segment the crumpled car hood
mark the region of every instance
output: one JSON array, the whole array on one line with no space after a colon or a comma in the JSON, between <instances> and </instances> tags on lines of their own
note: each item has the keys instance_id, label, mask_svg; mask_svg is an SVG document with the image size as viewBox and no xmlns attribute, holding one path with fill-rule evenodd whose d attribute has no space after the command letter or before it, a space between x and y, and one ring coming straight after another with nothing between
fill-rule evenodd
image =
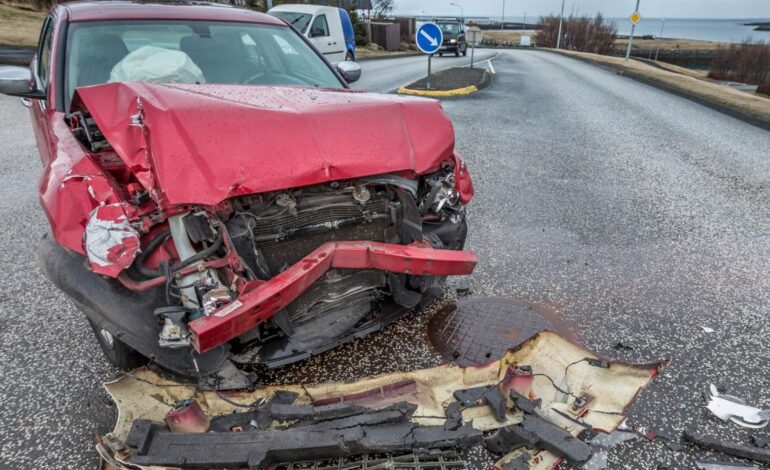
<instances>
[{"instance_id":1,"label":"crumpled car hood","mask_svg":"<svg viewBox=\"0 0 770 470\"><path fill-rule=\"evenodd\" d=\"M107 140L140 182L161 205L197 204L214 205L230 197L392 172L426 173L438 168L441 162L452 157L454 146L454 130L438 101L341 90L327 90L277 86L151 84L140 82L126 82L84 87L76 90L72 110L88 110Z\"/></svg>"}]
</instances>

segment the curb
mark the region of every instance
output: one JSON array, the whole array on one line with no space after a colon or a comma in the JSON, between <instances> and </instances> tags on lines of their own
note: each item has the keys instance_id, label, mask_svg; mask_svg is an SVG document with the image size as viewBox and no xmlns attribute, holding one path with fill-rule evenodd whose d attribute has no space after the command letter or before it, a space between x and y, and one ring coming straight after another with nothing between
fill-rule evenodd
<instances>
[{"instance_id":1,"label":"curb","mask_svg":"<svg viewBox=\"0 0 770 470\"><path fill-rule=\"evenodd\" d=\"M481 80L478 84L450 90L426 90L412 89L407 86L402 87L397 90L398 94L438 98L447 97L457 97L469 95L487 87L491 83L492 75L488 70L486 70Z\"/></svg>"},{"instance_id":2,"label":"curb","mask_svg":"<svg viewBox=\"0 0 770 470\"><path fill-rule=\"evenodd\" d=\"M362 58L356 58L355 62L362 62L382 60L391 59L405 58L418 56L423 54L420 52L411 52L409 53L399 54L390 56L386 55L370 57Z\"/></svg>"},{"instance_id":3,"label":"curb","mask_svg":"<svg viewBox=\"0 0 770 470\"><path fill-rule=\"evenodd\" d=\"M762 129L770 131L770 121L736 108L712 101L694 93L660 82L637 73L626 71L608 64L598 63L584 57L575 56L568 54L564 54L552 49L540 49L542 50L581 61L604 69L652 87L657 88L674 95L686 99Z\"/></svg>"},{"instance_id":4,"label":"curb","mask_svg":"<svg viewBox=\"0 0 770 470\"><path fill-rule=\"evenodd\" d=\"M451 90L445 90L441 91L435 90L422 90L412 89L405 87L400 88L397 92L400 94L431 97L443 97L464 96L478 91L479 89L475 84L470 86Z\"/></svg>"}]
</instances>

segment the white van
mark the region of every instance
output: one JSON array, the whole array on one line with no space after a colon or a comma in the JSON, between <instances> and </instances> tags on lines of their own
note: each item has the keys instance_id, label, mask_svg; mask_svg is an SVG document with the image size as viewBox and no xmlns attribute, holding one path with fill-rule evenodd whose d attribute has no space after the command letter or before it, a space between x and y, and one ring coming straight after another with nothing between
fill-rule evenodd
<instances>
[{"instance_id":1,"label":"white van","mask_svg":"<svg viewBox=\"0 0 770 470\"><path fill-rule=\"evenodd\" d=\"M334 7L299 4L285 4L273 8L268 11L269 14L285 20L308 38L313 45L332 63L336 64L343 61L355 61L355 41L352 23L348 14L344 9Z\"/></svg>"}]
</instances>

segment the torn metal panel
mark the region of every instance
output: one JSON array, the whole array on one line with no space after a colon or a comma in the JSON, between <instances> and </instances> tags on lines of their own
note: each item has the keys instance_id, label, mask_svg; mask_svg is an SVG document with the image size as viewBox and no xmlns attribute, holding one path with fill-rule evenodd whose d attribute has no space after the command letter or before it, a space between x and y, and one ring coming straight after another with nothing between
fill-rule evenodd
<instances>
[{"instance_id":1,"label":"torn metal panel","mask_svg":"<svg viewBox=\"0 0 770 470\"><path fill-rule=\"evenodd\" d=\"M87 109L108 141L145 187L166 206L185 204L215 205L230 197L309 185L354 177L403 172L420 174L437 170L441 161L454 161L454 131L439 102L340 90L323 90L276 86L251 87L220 85L155 84L132 82L105 84L76 90L72 110ZM473 192L466 167L459 164L456 179L467 201ZM270 139L261 139L256 153L253 135L231 124L234 115ZM140 113L142 126L134 125L131 117ZM224 149L229 164L220 165ZM338 125L329 127L330 119Z\"/></svg>"}]
</instances>

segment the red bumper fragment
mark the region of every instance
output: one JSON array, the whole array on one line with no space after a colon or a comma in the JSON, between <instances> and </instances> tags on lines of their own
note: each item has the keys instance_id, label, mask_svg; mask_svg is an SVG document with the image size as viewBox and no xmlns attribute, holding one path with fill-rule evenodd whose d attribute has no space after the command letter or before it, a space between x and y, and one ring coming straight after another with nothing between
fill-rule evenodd
<instances>
[{"instance_id":1,"label":"red bumper fragment","mask_svg":"<svg viewBox=\"0 0 770 470\"><path fill-rule=\"evenodd\" d=\"M472 252L434 249L424 245L402 245L362 241L327 242L275 277L241 293L238 299L213 312L210 316L199 318L190 322L188 326L192 335L192 342L197 352L204 352L243 334L268 319L294 300L329 270L334 268L371 269L416 275L439 276L471 274L476 264L476 255Z\"/></svg>"}]
</instances>

